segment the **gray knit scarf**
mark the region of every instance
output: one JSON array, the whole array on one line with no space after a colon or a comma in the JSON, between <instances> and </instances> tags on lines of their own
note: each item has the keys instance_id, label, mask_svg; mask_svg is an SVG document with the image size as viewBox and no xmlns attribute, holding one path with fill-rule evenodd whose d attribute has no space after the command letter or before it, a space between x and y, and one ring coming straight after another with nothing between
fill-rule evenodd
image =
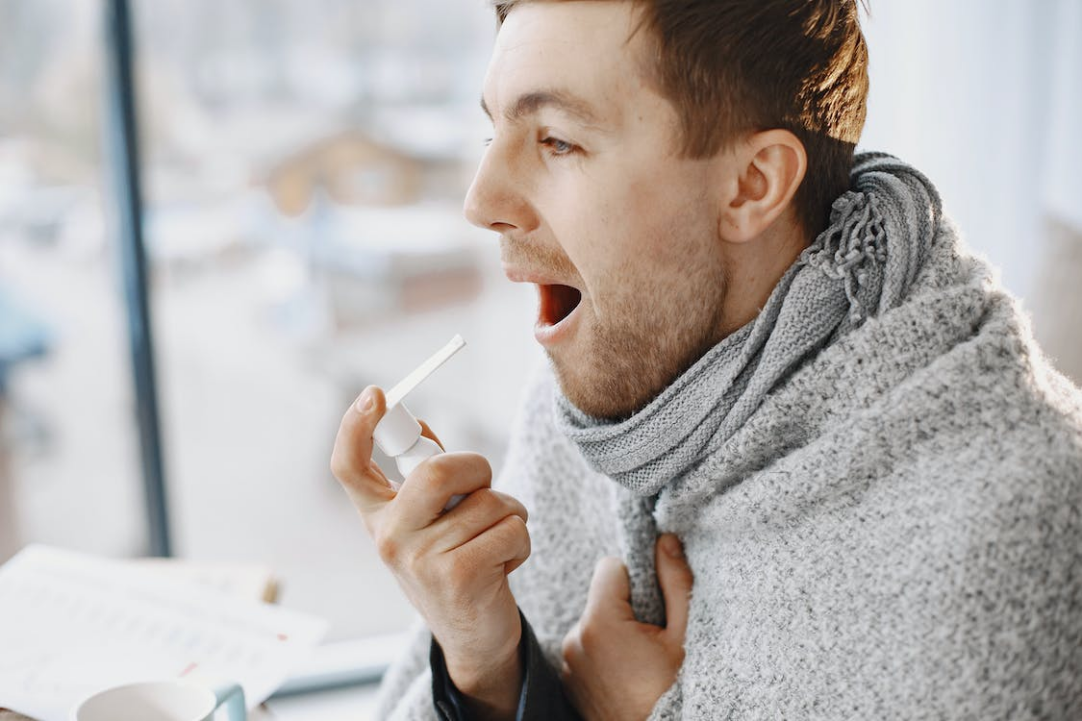
<instances>
[{"instance_id":1,"label":"gray knit scarf","mask_svg":"<svg viewBox=\"0 0 1082 721\"><path fill-rule=\"evenodd\" d=\"M924 175L894 157L880 152L856 155L850 189L833 203L830 223L784 275L756 319L721 341L650 403L625 421L609 422L586 416L560 393L557 399L557 423L592 466L640 498L653 496L669 482L691 471L701 460L716 452L754 413L766 397L815 354L861 324L864 319L893 308L903 300L924 263L942 213L938 193Z\"/></svg>"}]
</instances>

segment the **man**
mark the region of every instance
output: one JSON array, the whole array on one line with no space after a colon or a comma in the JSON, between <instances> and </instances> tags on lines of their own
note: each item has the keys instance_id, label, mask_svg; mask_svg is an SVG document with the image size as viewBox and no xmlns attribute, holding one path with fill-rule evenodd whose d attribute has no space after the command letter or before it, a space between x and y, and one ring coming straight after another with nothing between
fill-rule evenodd
<instances>
[{"instance_id":1,"label":"man","mask_svg":"<svg viewBox=\"0 0 1082 721\"><path fill-rule=\"evenodd\" d=\"M396 494L371 459L372 433L386 405L380 390L368 388L343 418L331 465L426 627L384 682L383 715L394 718L1017 718L1082 718L1082 399L1042 358L1013 302L992 280L988 266L966 254L928 179L890 156L852 153L864 120L867 58L854 0L506 0L496 4L500 29L482 95L495 132L465 203L470 221L497 232L508 278L539 286L537 336L552 364L529 388L497 492L487 462L475 454L450 453L422 463ZM453 511L440 512L454 494L469 494Z\"/></svg>"}]
</instances>

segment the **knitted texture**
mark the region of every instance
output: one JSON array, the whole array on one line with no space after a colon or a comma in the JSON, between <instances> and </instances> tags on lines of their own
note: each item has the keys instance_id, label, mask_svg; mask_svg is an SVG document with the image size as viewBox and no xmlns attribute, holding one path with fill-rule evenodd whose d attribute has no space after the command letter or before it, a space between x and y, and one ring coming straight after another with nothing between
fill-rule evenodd
<instances>
[{"instance_id":1,"label":"knitted texture","mask_svg":"<svg viewBox=\"0 0 1082 721\"><path fill-rule=\"evenodd\" d=\"M923 262L915 264L909 284L891 282L891 253L863 266L884 269L879 292L866 296L876 279L853 277L844 296L853 326L801 360L717 446L650 496L640 495L593 468L557 423L556 384L547 368L529 388L497 487L520 498L528 508L533 555L510 579L515 597L554 664L558 662L560 641L582 614L594 565L601 555L621 555L642 587L650 584L655 530L678 534L695 577L685 645L686 657L675 686L658 702L651 719L1082 719L1082 396L1044 361L1016 304L997 286L987 265L965 254L952 223L937 220ZM424 630L384 683L381 718L432 719L432 702L424 691L428 636ZM712 390L720 399L730 388L719 383Z\"/></svg>"},{"instance_id":2,"label":"knitted texture","mask_svg":"<svg viewBox=\"0 0 1082 721\"><path fill-rule=\"evenodd\" d=\"M644 408L619 424L593 418L580 411L561 392L556 392L557 420L560 430L572 440L590 467L612 478L634 495L650 496L703 461L742 427L771 391L783 384L804 360L852 330L870 316L899 305L928 258L942 212L940 197L928 179L910 166L884 153L863 153L855 158L850 190L833 202L830 224L803 253L777 284L763 309L752 322L723 340ZM664 624L664 604L657 585L652 555L638 552L651 546L658 533L651 517L653 502L623 498L618 515L628 538L624 556L645 559L645 566L629 566L632 606L639 621Z\"/></svg>"},{"instance_id":3,"label":"knitted texture","mask_svg":"<svg viewBox=\"0 0 1082 721\"><path fill-rule=\"evenodd\" d=\"M745 423L771 391L783 383L802 361L855 327L870 314L895 307L902 299L927 259L942 212L938 193L921 173L887 154L867 153L856 156L851 179L853 188L834 201L830 225L779 281L757 319L719 343L642 410L618 424L592 418L577 409L564 395L558 393L559 424L592 467L639 495L652 495L715 451Z\"/></svg>"}]
</instances>

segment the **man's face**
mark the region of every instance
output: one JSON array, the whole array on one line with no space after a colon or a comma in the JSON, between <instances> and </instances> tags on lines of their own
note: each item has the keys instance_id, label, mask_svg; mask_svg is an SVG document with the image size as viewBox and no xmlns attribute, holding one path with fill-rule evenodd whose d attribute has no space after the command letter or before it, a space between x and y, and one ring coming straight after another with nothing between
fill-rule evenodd
<instances>
[{"instance_id":1,"label":"man's face","mask_svg":"<svg viewBox=\"0 0 1082 721\"><path fill-rule=\"evenodd\" d=\"M639 18L632 2L527 2L514 8L501 28L483 88L483 104L493 120L494 134L466 200L466 216L476 225L500 232L503 267L510 280L537 284L540 301L535 335L550 357L564 393L580 410L599 418L624 418L645 405L720 339L726 282L718 234L718 205L711 161L679 158L679 118L671 104L650 87L642 72L648 30L633 33Z\"/></svg>"}]
</instances>

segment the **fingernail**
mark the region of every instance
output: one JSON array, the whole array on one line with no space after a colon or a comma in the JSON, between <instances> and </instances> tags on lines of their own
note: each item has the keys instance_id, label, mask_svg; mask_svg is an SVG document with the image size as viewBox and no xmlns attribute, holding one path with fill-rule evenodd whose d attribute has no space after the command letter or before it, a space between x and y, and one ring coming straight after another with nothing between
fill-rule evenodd
<instances>
[{"instance_id":1,"label":"fingernail","mask_svg":"<svg viewBox=\"0 0 1082 721\"><path fill-rule=\"evenodd\" d=\"M664 549L667 554L672 557L678 559L683 558L683 552L682 545L675 535L667 534L663 539Z\"/></svg>"},{"instance_id":2,"label":"fingernail","mask_svg":"<svg viewBox=\"0 0 1082 721\"><path fill-rule=\"evenodd\" d=\"M358 398L355 403L355 407L358 412L365 414L369 412L374 408L375 402L374 395L371 391L366 389Z\"/></svg>"}]
</instances>

